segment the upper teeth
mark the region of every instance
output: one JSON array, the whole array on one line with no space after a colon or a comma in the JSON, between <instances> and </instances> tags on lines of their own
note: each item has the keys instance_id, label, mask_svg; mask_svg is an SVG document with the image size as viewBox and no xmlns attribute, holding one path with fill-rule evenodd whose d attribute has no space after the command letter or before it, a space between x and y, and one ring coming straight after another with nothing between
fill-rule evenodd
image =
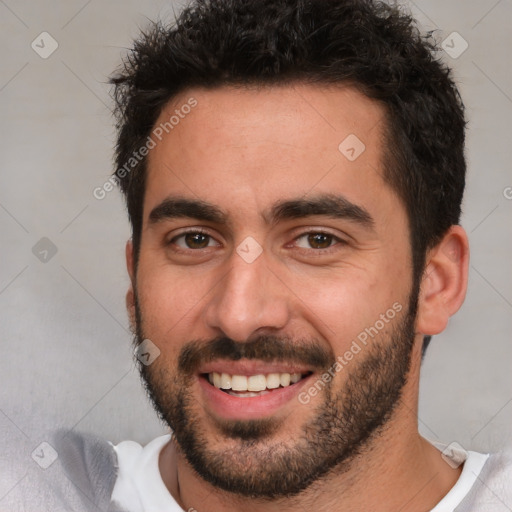
<instances>
[{"instance_id":1,"label":"upper teeth","mask_svg":"<svg viewBox=\"0 0 512 512\"><path fill-rule=\"evenodd\" d=\"M300 373L271 373L266 375L262 374L248 376L238 375L232 375L225 373L212 372L208 374L209 381L216 387L220 389L231 389L235 391L262 391L266 389L274 389L280 386L285 387L300 380L302 376Z\"/></svg>"}]
</instances>

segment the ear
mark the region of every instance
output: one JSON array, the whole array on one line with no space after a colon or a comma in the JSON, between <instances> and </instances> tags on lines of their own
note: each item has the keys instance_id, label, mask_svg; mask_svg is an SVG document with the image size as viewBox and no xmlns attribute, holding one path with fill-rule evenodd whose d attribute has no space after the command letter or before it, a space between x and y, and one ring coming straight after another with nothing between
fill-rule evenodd
<instances>
[{"instance_id":1,"label":"ear","mask_svg":"<svg viewBox=\"0 0 512 512\"><path fill-rule=\"evenodd\" d=\"M467 291L469 256L469 245L466 233L460 225L454 225L448 231L440 242L427 253L426 268L422 278L419 297L418 312L416 328L418 332L428 336L438 334L446 328L449 318L461 307Z\"/></svg>"},{"instance_id":2,"label":"ear","mask_svg":"<svg viewBox=\"0 0 512 512\"><path fill-rule=\"evenodd\" d=\"M131 239L127 241L125 250L127 270L130 278L130 285L126 295L126 304L127 310L129 317L130 324L132 331L135 331L136 322L135 319L136 318L135 311L135 295L134 291L135 281L134 256L133 251L133 244Z\"/></svg>"}]
</instances>

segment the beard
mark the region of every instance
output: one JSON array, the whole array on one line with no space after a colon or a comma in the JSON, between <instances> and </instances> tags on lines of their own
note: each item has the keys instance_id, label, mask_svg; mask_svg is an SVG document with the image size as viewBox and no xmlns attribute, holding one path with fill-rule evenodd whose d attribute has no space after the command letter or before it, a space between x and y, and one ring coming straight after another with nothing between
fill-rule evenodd
<instances>
[{"instance_id":1,"label":"beard","mask_svg":"<svg viewBox=\"0 0 512 512\"><path fill-rule=\"evenodd\" d=\"M313 416L300 427L300 433L280 440L275 436L286 429L285 418L268 418L253 420L223 420L207 415L192 394L192 385L201 364L218 359L235 361L243 358L304 364L318 372L318 378L336 363L336 355L316 339L299 340L265 335L240 343L224 337L207 341L195 340L187 343L181 348L175 368L162 364L162 356L149 366L138 364L144 386L159 416L172 430L177 447L200 477L214 486L239 496L271 500L295 496L330 473L347 471L354 460L385 427L399 402L411 363L417 300L416 293L402 318L396 317L390 330L383 330L340 372L346 378L340 390L333 387L341 378L334 378L322 388L323 400L316 405ZM136 297L136 330L134 342L137 347L144 339L142 314ZM213 441L220 444L218 448L213 447ZM298 402L296 407L307 407Z\"/></svg>"}]
</instances>

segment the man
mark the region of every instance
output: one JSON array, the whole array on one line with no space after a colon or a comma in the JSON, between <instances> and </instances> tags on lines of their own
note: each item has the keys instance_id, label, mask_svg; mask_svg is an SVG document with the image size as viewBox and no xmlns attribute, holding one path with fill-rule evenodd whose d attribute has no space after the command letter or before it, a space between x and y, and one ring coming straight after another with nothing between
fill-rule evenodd
<instances>
[{"instance_id":1,"label":"man","mask_svg":"<svg viewBox=\"0 0 512 512\"><path fill-rule=\"evenodd\" d=\"M510 465L506 456L467 452L458 446L440 447L419 436L417 421L419 375L422 356L431 336L440 333L463 302L467 287L468 240L458 223L465 178L463 106L449 71L437 58L435 44L418 33L412 20L397 8L365 0L199 0L183 11L173 28L155 24L136 44L123 69L114 79L118 121L115 176L126 198L133 233L125 252L131 283L127 301L141 374L156 411L173 432L143 447L128 441L114 447L81 445L111 510L138 511L365 511L446 511L511 510Z\"/></svg>"}]
</instances>

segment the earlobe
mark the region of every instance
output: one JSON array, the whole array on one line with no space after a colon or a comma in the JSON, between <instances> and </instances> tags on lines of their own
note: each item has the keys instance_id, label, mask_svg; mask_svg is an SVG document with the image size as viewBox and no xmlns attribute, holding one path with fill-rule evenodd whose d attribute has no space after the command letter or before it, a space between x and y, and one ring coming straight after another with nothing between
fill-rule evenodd
<instances>
[{"instance_id":1,"label":"earlobe","mask_svg":"<svg viewBox=\"0 0 512 512\"><path fill-rule=\"evenodd\" d=\"M438 334L445 329L449 319L461 306L464 300L467 288L469 257L469 246L467 236L464 230L461 226L456 225L451 227L440 242L428 252L426 268L422 279L419 298L417 322L417 331L426 335Z\"/></svg>"},{"instance_id":2,"label":"earlobe","mask_svg":"<svg viewBox=\"0 0 512 512\"><path fill-rule=\"evenodd\" d=\"M135 297L134 288L135 284L134 280L135 278L134 267L133 248L133 244L131 239L127 241L125 250L127 270L130 277L130 285L126 295L126 305L129 318L130 324L132 331L135 331L136 322L135 319Z\"/></svg>"}]
</instances>

